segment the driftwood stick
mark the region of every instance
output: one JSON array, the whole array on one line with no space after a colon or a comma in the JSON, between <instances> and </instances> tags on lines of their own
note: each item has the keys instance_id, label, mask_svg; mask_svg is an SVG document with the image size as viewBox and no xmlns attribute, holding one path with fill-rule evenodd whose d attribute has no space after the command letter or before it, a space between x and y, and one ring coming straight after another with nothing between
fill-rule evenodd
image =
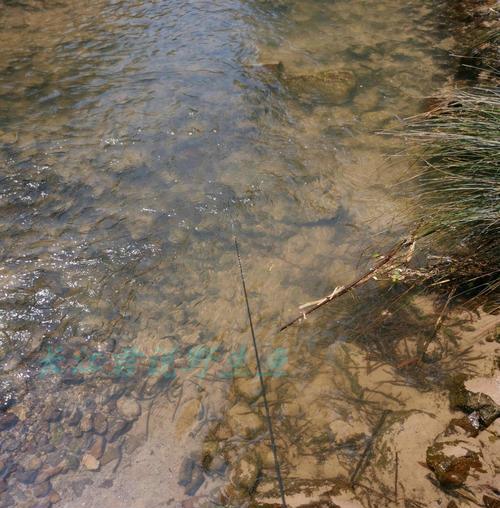
<instances>
[{"instance_id":1,"label":"driftwood stick","mask_svg":"<svg viewBox=\"0 0 500 508\"><path fill-rule=\"evenodd\" d=\"M373 277L379 270L385 266L404 248L408 246L412 246L414 242L413 238L407 238L399 242L372 267L365 273L357 279L346 286L336 287L332 293L324 298L315 302L311 302L312 307L308 310L301 313L301 314L284 325L279 328L279 333L296 323L306 318L310 314L323 306L353 289L365 283ZM305 305L307 308L308 304Z\"/></svg>"}]
</instances>

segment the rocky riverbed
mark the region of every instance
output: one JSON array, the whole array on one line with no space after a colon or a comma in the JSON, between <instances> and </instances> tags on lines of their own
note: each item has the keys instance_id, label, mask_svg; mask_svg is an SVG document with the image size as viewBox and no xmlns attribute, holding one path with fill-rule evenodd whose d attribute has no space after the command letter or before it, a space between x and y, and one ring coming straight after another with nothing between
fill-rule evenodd
<instances>
[{"instance_id":1,"label":"rocky riverbed","mask_svg":"<svg viewBox=\"0 0 500 508\"><path fill-rule=\"evenodd\" d=\"M479 409L467 404L450 411L445 380L457 373L490 377L467 346L469 316L460 316L446 328L451 336L432 343L423 355L422 344L432 333L439 309L421 304L388 305L391 294L401 298L394 281L367 291L280 337L275 329L297 306L349 281L402 231L392 218L406 216L406 200L394 193L394 183L414 174L404 158L387 159L387 153L401 150L401 140L375 134L378 130L401 126L400 117L419 113L423 100L448 77L454 40L431 1L313 1L241 2L232 0L89 2L3 1L0 13L0 208L0 503L1 507L140 508L275 504L276 485L235 261L228 203L235 214L259 337L286 486L291 503L369 504L427 502L456 499L431 482L472 482L483 457L478 440L496 436L496 422L486 428ZM448 446L441 436L427 458L425 450L465 409L479 431L470 454L454 423L453 445L468 461L447 461ZM486 475L471 486L475 496L492 496ZM406 447L415 434L415 448Z\"/></svg>"},{"instance_id":2,"label":"rocky riverbed","mask_svg":"<svg viewBox=\"0 0 500 508\"><path fill-rule=\"evenodd\" d=\"M301 342L301 333L292 334L293 351L279 376L266 378L266 382L289 507L336 506L340 507L383 506L448 507L499 503L494 479L499 472L500 430L498 423L500 390L498 316L485 314L477 318L455 310L417 368L430 378L423 382L413 375L422 339L407 333L387 344L394 349L391 362L381 360L360 341L341 341L324 337L318 349ZM77 383L68 387L57 399L48 393L43 402L27 395L22 403L6 407L0 415L1 449L0 461L2 506L47 507L60 503L69 507L113 506L114 499L125 502L133 484L134 507L151 506L158 484L164 484L172 499L187 496L182 506L279 506L273 459L263 411L261 391L250 350L228 392L221 384L217 398L212 392L212 404L228 407L222 417L207 419L203 390L194 385L182 388L173 381L163 387L173 403L160 402L150 384L132 389L117 385L92 394ZM435 317L433 300L419 297L416 302L422 320ZM144 467L153 454L156 458L154 468ZM202 438L197 448L187 436ZM185 441L187 448L171 445Z\"/></svg>"}]
</instances>

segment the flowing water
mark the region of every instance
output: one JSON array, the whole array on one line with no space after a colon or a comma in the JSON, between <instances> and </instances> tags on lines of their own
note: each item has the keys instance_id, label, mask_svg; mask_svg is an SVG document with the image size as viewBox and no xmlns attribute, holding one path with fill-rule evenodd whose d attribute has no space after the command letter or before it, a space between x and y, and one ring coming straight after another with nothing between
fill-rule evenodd
<instances>
[{"instance_id":1,"label":"flowing water","mask_svg":"<svg viewBox=\"0 0 500 508\"><path fill-rule=\"evenodd\" d=\"M407 205L394 184L413 174L404 157L386 157L403 149L400 139L376 134L379 130L398 130L401 119L422 111L424 98L443 85L449 71L452 40L440 25L440 4L431 1L225 0L157 0L5 1L0 1L0 313L1 404L20 420L1 435L0 465L5 483L2 506L31 506L32 499L47 500L21 473L29 474L28 459L55 466L66 459L63 474L53 474L65 506L108 506L176 506L190 496L176 484L180 461L199 445L209 421L221 418L235 373L252 355L232 239L233 231L239 238L257 330L269 378L278 378L297 361L285 335L277 340L276 327L295 315L298 305L329 293L336 285L347 283L368 264L374 252L400 239ZM82 455L97 434L106 435L107 451L115 447L109 463L80 465ZM325 328L325 322L313 321L298 335L309 345ZM108 429L85 430L82 423L89 414L105 415ZM106 495L115 478L119 488ZM194 431L189 411L199 423Z\"/></svg>"}]
</instances>

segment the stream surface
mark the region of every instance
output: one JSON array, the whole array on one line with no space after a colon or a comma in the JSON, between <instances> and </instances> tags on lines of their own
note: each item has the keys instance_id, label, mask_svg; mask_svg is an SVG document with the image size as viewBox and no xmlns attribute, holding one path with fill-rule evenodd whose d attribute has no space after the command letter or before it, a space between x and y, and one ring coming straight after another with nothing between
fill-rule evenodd
<instances>
[{"instance_id":1,"label":"stream surface","mask_svg":"<svg viewBox=\"0 0 500 508\"><path fill-rule=\"evenodd\" d=\"M162 0L0 1L0 404L19 420L0 434L0 467L5 483L0 506L31 506L61 496L58 506L140 507L179 506L190 497L177 483L180 463L198 447L209 422L222 416L233 379L252 363L249 332L234 250L233 233L238 235L254 318L268 378L294 376L288 367L298 360L285 335L276 338L277 327L296 315L298 305L324 296L362 272L379 252L399 239L409 212L398 182L415 174L400 153L404 146L401 139L376 132L401 128L401 119L422 112L425 98L441 87L449 73L452 38L442 27L441 3L428 0L335 1L317 0ZM50 477L46 493L26 476L36 459L39 468L64 466ZM107 464L99 452L98 464L82 458L97 436L104 436L106 451L117 448ZM325 333L325 321L311 319L306 328L294 331L306 343ZM107 428L84 427L82 420L104 414ZM309 358L301 356L305 370Z\"/></svg>"}]
</instances>

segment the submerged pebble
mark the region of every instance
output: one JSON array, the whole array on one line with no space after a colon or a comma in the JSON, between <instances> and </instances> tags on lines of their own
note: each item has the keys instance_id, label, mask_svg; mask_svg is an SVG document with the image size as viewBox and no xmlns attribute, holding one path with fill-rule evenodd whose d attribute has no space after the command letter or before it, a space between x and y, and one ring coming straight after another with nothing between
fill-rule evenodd
<instances>
[{"instance_id":1,"label":"submerged pebble","mask_svg":"<svg viewBox=\"0 0 500 508\"><path fill-rule=\"evenodd\" d=\"M94 439L93 443L89 449L88 450L88 454L89 454L98 460L101 459L105 449L105 440L102 436L96 435Z\"/></svg>"},{"instance_id":2,"label":"submerged pebble","mask_svg":"<svg viewBox=\"0 0 500 508\"><path fill-rule=\"evenodd\" d=\"M81 462L82 466L88 470L93 471L97 471L100 467L100 461L95 457L89 453L88 453L84 455L83 456Z\"/></svg>"},{"instance_id":3,"label":"submerged pebble","mask_svg":"<svg viewBox=\"0 0 500 508\"><path fill-rule=\"evenodd\" d=\"M122 397L116 403L118 411L123 418L127 420L135 420L140 416L141 412L141 408L139 404L136 400L129 397Z\"/></svg>"}]
</instances>

